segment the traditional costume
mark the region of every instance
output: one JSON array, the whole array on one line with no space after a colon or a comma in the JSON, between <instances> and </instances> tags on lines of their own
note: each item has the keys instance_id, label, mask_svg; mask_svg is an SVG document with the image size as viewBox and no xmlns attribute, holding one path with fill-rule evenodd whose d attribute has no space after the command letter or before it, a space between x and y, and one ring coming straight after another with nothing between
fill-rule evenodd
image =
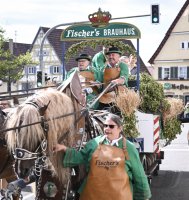
<instances>
[{"instance_id":1,"label":"traditional costume","mask_svg":"<svg viewBox=\"0 0 189 200\"><path fill-rule=\"evenodd\" d=\"M73 72L77 71L79 75L80 81L82 85L83 90L87 93L87 105L93 104L92 103L96 97L97 93L98 95L98 90L97 86L93 86L91 82L91 81L98 82L99 82L96 70L91 66L90 65L85 69L80 70L78 67L76 67L71 69L66 75L66 79L68 79ZM88 59L86 60L91 61L91 57L86 54L81 54L80 56L76 58L76 61L79 61L81 59ZM94 109L98 107L98 103L94 105Z\"/></svg>"},{"instance_id":2,"label":"traditional costume","mask_svg":"<svg viewBox=\"0 0 189 200\"><path fill-rule=\"evenodd\" d=\"M139 154L133 144L121 136L118 140L111 144L104 134L95 138L88 142L82 150L78 151L72 148L69 148L66 150L63 162L64 167L70 167L77 166L81 164L85 164L88 174L88 175L79 190L80 196L80 200L103 200L107 199L112 200L145 200L151 198L151 193L149 187L148 181L139 158Z\"/></svg>"},{"instance_id":3,"label":"traditional costume","mask_svg":"<svg viewBox=\"0 0 189 200\"><path fill-rule=\"evenodd\" d=\"M104 70L103 79L103 83L105 83L104 87L106 87L111 81L119 78L123 78L124 80L124 84L120 86L118 86L117 91L123 90L128 84L128 80L129 72L127 64L123 62L119 62L114 66L112 66L109 64L106 65ZM104 94L98 101L104 104L109 104L115 101L116 92L114 91ZM115 47L109 48L109 51L106 53L107 55L111 53L117 53L121 55L121 51L117 50L119 49Z\"/></svg>"}]
</instances>

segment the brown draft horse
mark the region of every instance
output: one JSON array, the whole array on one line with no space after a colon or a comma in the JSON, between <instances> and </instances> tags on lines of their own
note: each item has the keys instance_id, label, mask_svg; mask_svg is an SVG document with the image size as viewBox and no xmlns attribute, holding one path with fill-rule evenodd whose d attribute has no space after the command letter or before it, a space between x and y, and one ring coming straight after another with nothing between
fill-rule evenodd
<instances>
[{"instance_id":1,"label":"brown draft horse","mask_svg":"<svg viewBox=\"0 0 189 200\"><path fill-rule=\"evenodd\" d=\"M0 179L6 179L7 183L9 183L16 180L17 178L17 176L14 170L13 164L14 166L14 160L12 156L9 152L6 145L5 138L5 133L0 133L0 159L1 163L0 168ZM0 130L3 130L4 128L4 123L6 118L6 114L0 109ZM13 195L13 199L16 200L20 199L19 198L19 195Z\"/></svg>"},{"instance_id":2,"label":"brown draft horse","mask_svg":"<svg viewBox=\"0 0 189 200\"><path fill-rule=\"evenodd\" d=\"M41 158L49 165L54 172L64 184L67 182L69 173L68 169L63 168L62 165L61 154L53 154L53 146L61 140L63 139L63 142L70 146L73 144L74 125L73 104L70 98L65 94L53 89L49 89L47 90L38 92L38 93L30 97L22 104L17 107L14 111L9 113L8 118L6 125L6 128L9 128L23 126L22 128L12 130L7 132L7 142L9 150L14 153L15 157L20 159L16 160L16 172L20 178L24 178L29 175L32 166L34 166L36 158L39 156ZM65 117L59 117L69 113L73 113Z\"/></svg>"},{"instance_id":3,"label":"brown draft horse","mask_svg":"<svg viewBox=\"0 0 189 200\"><path fill-rule=\"evenodd\" d=\"M62 157L59 153L54 155L53 150L53 146L58 142L62 142L68 146L72 146L78 144L78 134L75 134L75 130L80 129L85 126L85 122L83 121L83 117L79 119L75 125L75 116L77 120L79 112L73 112L79 110L84 107L82 103L83 101L79 84L73 86L78 79L77 75L72 77L74 81L67 82L66 84L59 88L60 92L56 90L48 90L39 92L37 95L32 96L23 104L18 106L14 111L10 113L6 124L6 128L18 127L15 129L7 132L7 143L10 151L13 152L17 160L16 163L16 171L20 177L24 178L24 177L28 176L32 166L36 166L36 162L40 159L44 161L45 157L45 162L57 175L64 186L67 184L70 179L70 170L62 167ZM81 181L83 175L79 172L79 177L76 181ZM73 113L65 117L60 117L70 113ZM63 93L64 90L70 97ZM38 196L37 199L41 199ZM68 84L71 88L69 89ZM36 172L38 171L34 168Z\"/></svg>"}]
</instances>

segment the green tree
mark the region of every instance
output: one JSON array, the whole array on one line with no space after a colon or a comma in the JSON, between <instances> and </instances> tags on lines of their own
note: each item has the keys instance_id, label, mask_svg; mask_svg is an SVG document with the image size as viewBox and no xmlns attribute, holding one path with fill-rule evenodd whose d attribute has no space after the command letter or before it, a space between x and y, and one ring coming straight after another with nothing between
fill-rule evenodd
<instances>
[{"instance_id":1,"label":"green tree","mask_svg":"<svg viewBox=\"0 0 189 200\"><path fill-rule=\"evenodd\" d=\"M10 83L14 81L18 81L23 75L23 70L25 66L30 64L34 64L34 61L33 63L31 55L28 51L26 54L18 55L20 56L15 56L11 54L10 50L5 48L5 45L7 41L4 36L5 31L0 28L0 80L1 80L10 84Z\"/></svg>"}]
</instances>

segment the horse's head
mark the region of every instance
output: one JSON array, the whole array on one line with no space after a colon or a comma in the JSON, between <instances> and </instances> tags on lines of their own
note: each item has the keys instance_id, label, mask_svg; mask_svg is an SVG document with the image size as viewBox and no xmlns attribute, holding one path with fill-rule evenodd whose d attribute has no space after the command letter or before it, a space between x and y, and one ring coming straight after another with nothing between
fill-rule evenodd
<instances>
[{"instance_id":1,"label":"horse's head","mask_svg":"<svg viewBox=\"0 0 189 200\"><path fill-rule=\"evenodd\" d=\"M9 147L13 153L14 157L16 161L15 168L17 173L20 178L24 178L29 175L30 171L35 164L36 159L43 157L47 149L47 134L46 136L48 122L44 121L44 113L43 116L40 114L42 109L45 114L44 106L39 108L36 102L29 101L19 107L12 112L10 112L10 116L8 116L7 123L7 128L12 128L13 125L13 130L7 133L7 142ZM46 108L47 110L47 105Z\"/></svg>"},{"instance_id":2,"label":"horse's head","mask_svg":"<svg viewBox=\"0 0 189 200\"><path fill-rule=\"evenodd\" d=\"M15 168L17 173L20 178L23 178L29 175L30 171L33 170L38 176L41 169L42 168L47 165L47 161L52 164L53 169L55 169L57 173L58 166L57 155L53 155L53 147L58 141L62 136L62 134L69 130L73 123L74 117L75 116L71 115L65 118L60 116L73 112L73 105L70 98L64 94L57 91L45 91L29 99L23 104L16 108L14 112L10 113L10 115L7 121L6 128L17 128L7 132L7 143L9 148L13 153L16 160Z\"/></svg>"}]
</instances>

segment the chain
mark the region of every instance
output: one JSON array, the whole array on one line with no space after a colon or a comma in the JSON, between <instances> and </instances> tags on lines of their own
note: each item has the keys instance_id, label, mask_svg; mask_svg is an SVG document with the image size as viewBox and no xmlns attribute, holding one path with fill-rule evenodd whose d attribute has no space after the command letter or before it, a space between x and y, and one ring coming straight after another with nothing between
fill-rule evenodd
<instances>
[{"instance_id":1,"label":"chain","mask_svg":"<svg viewBox=\"0 0 189 200\"><path fill-rule=\"evenodd\" d=\"M35 200L38 200L40 194L40 190L42 181L42 177L40 173L40 176L36 184L37 184L37 188L36 186L37 191Z\"/></svg>"},{"instance_id":2,"label":"chain","mask_svg":"<svg viewBox=\"0 0 189 200\"><path fill-rule=\"evenodd\" d=\"M39 177L41 176L42 169L47 169L48 168L48 164L46 163L47 159L47 156L45 155L41 157L40 157L35 160L35 164L34 171L35 175Z\"/></svg>"}]
</instances>

